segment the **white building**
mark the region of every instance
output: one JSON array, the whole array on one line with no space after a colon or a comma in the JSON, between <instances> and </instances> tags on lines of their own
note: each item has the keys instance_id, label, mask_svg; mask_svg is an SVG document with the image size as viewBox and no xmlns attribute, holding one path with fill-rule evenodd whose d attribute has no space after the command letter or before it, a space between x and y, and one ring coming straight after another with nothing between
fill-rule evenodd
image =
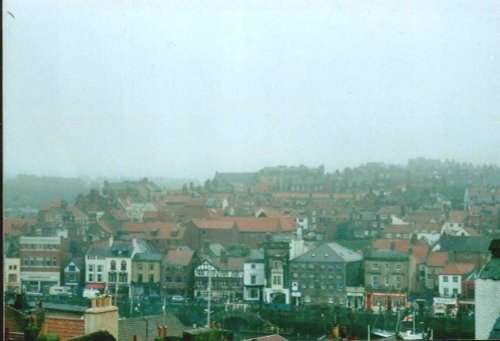
<instances>
[{"instance_id":1,"label":"white building","mask_svg":"<svg viewBox=\"0 0 500 341\"><path fill-rule=\"evenodd\" d=\"M440 297L458 297L462 296L463 281L473 274L474 270L474 264L470 263L458 263L456 264L450 264L445 266L442 273L439 276L438 281L438 285Z\"/></svg>"},{"instance_id":2,"label":"white building","mask_svg":"<svg viewBox=\"0 0 500 341\"><path fill-rule=\"evenodd\" d=\"M257 302L262 301L263 297L263 290L265 282L264 257L262 253L253 249L244 264L244 292L243 297L245 301L252 301Z\"/></svg>"},{"instance_id":3,"label":"white building","mask_svg":"<svg viewBox=\"0 0 500 341\"><path fill-rule=\"evenodd\" d=\"M500 313L500 239L492 240L489 250L491 251L491 258L481 271L475 282L475 339L488 339L490 333Z\"/></svg>"},{"instance_id":4,"label":"white building","mask_svg":"<svg viewBox=\"0 0 500 341\"><path fill-rule=\"evenodd\" d=\"M3 291L13 291L17 293L21 293L21 265L20 258L4 258L4 277L3 281L4 285Z\"/></svg>"}]
</instances>

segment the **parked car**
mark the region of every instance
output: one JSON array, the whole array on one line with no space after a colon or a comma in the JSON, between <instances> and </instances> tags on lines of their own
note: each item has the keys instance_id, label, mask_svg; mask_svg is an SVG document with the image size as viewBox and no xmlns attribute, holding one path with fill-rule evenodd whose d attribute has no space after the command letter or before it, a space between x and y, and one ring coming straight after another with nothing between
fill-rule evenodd
<instances>
[{"instance_id":1,"label":"parked car","mask_svg":"<svg viewBox=\"0 0 500 341\"><path fill-rule=\"evenodd\" d=\"M96 289L84 289L82 295L83 298L93 298L99 295L100 295L100 291Z\"/></svg>"},{"instance_id":2,"label":"parked car","mask_svg":"<svg viewBox=\"0 0 500 341\"><path fill-rule=\"evenodd\" d=\"M186 301L184 297L179 295L174 295L173 297L172 295L171 301L174 303L184 303Z\"/></svg>"}]
</instances>

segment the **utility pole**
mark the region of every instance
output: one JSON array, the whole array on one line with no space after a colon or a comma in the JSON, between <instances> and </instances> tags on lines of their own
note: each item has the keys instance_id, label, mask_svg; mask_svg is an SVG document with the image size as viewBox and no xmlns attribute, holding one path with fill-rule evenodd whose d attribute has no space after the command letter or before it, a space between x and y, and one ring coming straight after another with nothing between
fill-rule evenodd
<instances>
[{"instance_id":1,"label":"utility pole","mask_svg":"<svg viewBox=\"0 0 500 341\"><path fill-rule=\"evenodd\" d=\"M209 264L208 273L208 286L207 291L208 291L207 310L207 328L211 327L210 326L211 318L211 269Z\"/></svg>"}]
</instances>

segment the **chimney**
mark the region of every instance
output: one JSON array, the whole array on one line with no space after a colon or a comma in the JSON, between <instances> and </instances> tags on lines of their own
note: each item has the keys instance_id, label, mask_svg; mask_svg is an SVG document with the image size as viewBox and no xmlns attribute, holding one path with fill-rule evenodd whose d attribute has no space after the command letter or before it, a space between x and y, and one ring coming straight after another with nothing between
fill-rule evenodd
<instances>
[{"instance_id":1,"label":"chimney","mask_svg":"<svg viewBox=\"0 0 500 341\"><path fill-rule=\"evenodd\" d=\"M138 341L137 335L133 335L133 341Z\"/></svg>"},{"instance_id":2,"label":"chimney","mask_svg":"<svg viewBox=\"0 0 500 341\"><path fill-rule=\"evenodd\" d=\"M163 337L166 337L164 338L168 337L168 331L166 326L164 326L162 327L163 331Z\"/></svg>"},{"instance_id":3,"label":"chimney","mask_svg":"<svg viewBox=\"0 0 500 341\"><path fill-rule=\"evenodd\" d=\"M220 261L223 263L227 263L228 259L228 255L226 250L221 250L220 257Z\"/></svg>"},{"instance_id":4,"label":"chimney","mask_svg":"<svg viewBox=\"0 0 500 341\"><path fill-rule=\"evenodd\" d=\"M109 241L109 247L112 247L113 243L113 236L110 236Z\"/></svg>"},{"instance_id":5,"label":"chimney","mask_svg":"<svg viewBox=\"0 0 500 341\"><path fill-rule=\"evenodd\" d=\"M87 309L84 316L85 324L85 334L93 333L94 332L104 330L108 332L118 340L118 308L112 305L111 296L106 295L93 298L91 298L91 308Z\"/></svg>"},{"instance_id":6,"label":"chimney","mask_svg":"<svg viewBox=\"0 0 500 341\"><path fill-rule=\"evenodd\" d=\"M164 336L163 333L163 327L158 326L157 328L158 332L158 337L160 338Z\"/></svg>"},{"instance_id":7,"label":"chimney","mask_svg":"<svg viewBox=\"0 0 500 341\"><path fill-rule=\"evenodd\" d=\"M393 252L396 248L396 243L395 241L391 241L390 246L390 248Z\"/></svg>"}]
</instances>

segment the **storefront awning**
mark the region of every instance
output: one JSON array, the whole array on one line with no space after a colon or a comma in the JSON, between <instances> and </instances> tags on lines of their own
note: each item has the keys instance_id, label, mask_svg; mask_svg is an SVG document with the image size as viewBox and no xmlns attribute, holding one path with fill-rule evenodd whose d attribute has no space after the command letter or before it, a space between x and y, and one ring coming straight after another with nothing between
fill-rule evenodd
<instances>
[{"instance_id":1,"label":"storefront awning","mask_svg":"<svg viewBox=\"0 0 500 341\"><path fill-rule=\"evenodd\" d=\"M105 284L103 283L87 283L86 286L87 289L103 289L105 288Z\"/></svg>"}]
</instances>

